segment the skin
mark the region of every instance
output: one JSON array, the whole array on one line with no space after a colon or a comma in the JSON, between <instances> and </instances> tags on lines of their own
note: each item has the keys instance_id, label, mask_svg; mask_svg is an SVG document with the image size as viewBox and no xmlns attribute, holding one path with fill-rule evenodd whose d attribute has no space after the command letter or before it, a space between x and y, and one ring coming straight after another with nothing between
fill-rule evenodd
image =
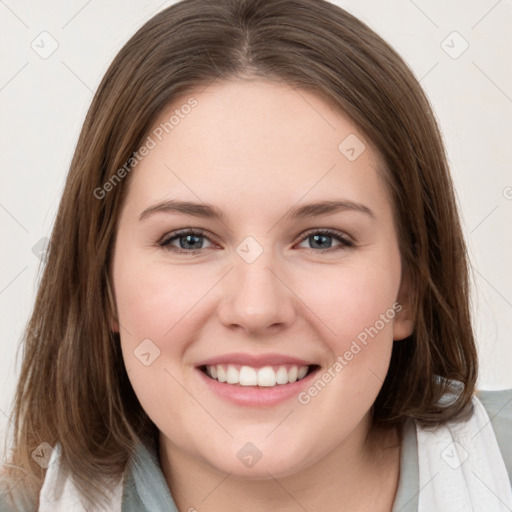
<instances>
[{"instance_id":1,"label":"skin","mask_svg":"<svg viewBox=\"0 0 512 512\"><path fill-rule=\"evenodd\" d=\"M130 175L130 184L119 221L112 267L112 281L118 315L112 327L120 332L124 361L139 402L160 431L160 463L179 510L223 511L304 510L354 510L391 511L399 475L399 447L387 448L395 439L394 432L380 438L376 446L370 427L370 410L388 370L393 341L411 335L414 324L407 314L407 283L402 278L402 267L391 202L377 169L382 167L379 156L355 125L329 102L312 93L275 82L241 79L215 83L182 96L161 113L155 128L193 95L199 104L140 162ZM271 407L237 407L208 390L194 366L201 360L232 352L289 354L319 364L324 371L349 349L353 340L397 302L403 307L314 399L304 406L294 397ZM316 217L288 220L283 217L294 206L327 199L346 199L364 204L374 212L375 218L356 211L344 211ZM158 211L139 221L142 211L170 198L213 204L225 212L226 222ZM167 234L182 228L202 228L207 234L192 245L197 254L179 254L157 244ZM353 249L328 236L319 249L307 231L327 228L339 231L355 241ZM355 134L367 147L355 161L349 161L337 148L349 134ZM133 355L138 344L149 337L161 354L147 367ZM256 239L264 252L249 264L235 250L248 235ZM236 453L249 441L261 451L263 457L250 469L241 463ZM180 238L171 244L179 250Z\"/></svg>"}]
</instances>

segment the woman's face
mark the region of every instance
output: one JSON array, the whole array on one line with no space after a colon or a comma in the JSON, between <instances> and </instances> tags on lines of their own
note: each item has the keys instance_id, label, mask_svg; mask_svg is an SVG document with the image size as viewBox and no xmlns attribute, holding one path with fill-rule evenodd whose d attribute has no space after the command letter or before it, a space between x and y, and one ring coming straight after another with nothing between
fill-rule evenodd
<instances>
[{"instance_id":1,"label":"woman's face","mask_svg":"<svg viewBox=\"0 0 512 512\"><path fill-rule=\"evenodd\" d=\"M368 426L369 412L386 376L393 342L411 334L412 324L405 316L405 289L401 285L401 263L390 198L376 170L380 159L353 123L321 98L309 92L273 82L236 80L211 84L205 90L183 96L161 115L139 155L142 159L131 172L131 181L119 222L112 273L118 317L112 327L120 332L124 361L136 395L147 414L159 428L164 449L231 474L251 477L286 476L313 465L328 453L354 442ZM171 201L198 204L185 212L173 208ZM336 209L307 205L328 201L346 203ZM195 233L176 235L175 231L189 229Z\"/></svg>"}]
</instances>

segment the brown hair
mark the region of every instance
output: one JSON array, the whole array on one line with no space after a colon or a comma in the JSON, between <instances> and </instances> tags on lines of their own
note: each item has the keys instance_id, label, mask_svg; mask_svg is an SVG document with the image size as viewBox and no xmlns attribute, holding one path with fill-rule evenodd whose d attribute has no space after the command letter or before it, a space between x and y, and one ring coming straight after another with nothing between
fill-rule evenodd
<instances>
[{"instance_id":1,"label":"brown hair","mask_svg":"<svg viewBox=\"0 0 512 512\"><path fill-rule=\"evenodd\" d=\"M27 473L17 487L37 502L45 471L32 460L31 453L41 442L61 444L62 458L85 497L101 501L101 488L95 475L121 476L138 441L155 439L157 429L140 405L129 382L120 349L119 335L110 329L115 310L109 291L109 267L120 210L129 180L129 174L99 200L96 193L133 154L149 132L157 116L177 96L212 81L250 76L279 81L312 91L332 102L355 122L381 155L392 200L404 274L410 282L411 307L415 320L414 333L407 339L394 342L390 369L373 407L374 426L400 427L408 416L423 425L435 425L457 417L471 401L477 376L477 357L469 309L468 259L442 140L430 105L416 78L396 52L367 26L342 9L324 0L184 0L155 15L128 41L115 58L97 90L84 123L72 161L51 238L50 248L32 315L24 334L22 368L13 405L14 439L10 462ZM443 406L437 402L448 389L450 379L462 382L462 391L451 404Z\"/></svg>"}]
</instances>

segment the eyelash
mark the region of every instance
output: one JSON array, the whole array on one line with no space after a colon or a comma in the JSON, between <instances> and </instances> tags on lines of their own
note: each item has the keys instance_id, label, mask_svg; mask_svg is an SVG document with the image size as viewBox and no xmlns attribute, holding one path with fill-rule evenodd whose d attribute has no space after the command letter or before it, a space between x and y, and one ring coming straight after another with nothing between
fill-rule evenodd
<instances>
[{"instance_id":1,"label":"eyelash","mask_svg":"<svg viewBox=\"0 0 512 512\"><path fill-rule=\"evenodd\" d=\"M179 254L193 254L198 255L203 253L207 248L195 250L185 250L170 245L171 242L184 236L191 235L202 237L213 243L213 242L206 234L206 232L200 229L184 229L169 233L157 244L164 249L175 252ZM326 252L330 253L337 250L354 248L354 242L345 235L337 231L329 229L309 230L302 237L299 242L301 242L315 234L326 235L334 238L341 243L341 245L323 250L311 248L305 250L309 252Z\"/></svg>"}]
</instances>

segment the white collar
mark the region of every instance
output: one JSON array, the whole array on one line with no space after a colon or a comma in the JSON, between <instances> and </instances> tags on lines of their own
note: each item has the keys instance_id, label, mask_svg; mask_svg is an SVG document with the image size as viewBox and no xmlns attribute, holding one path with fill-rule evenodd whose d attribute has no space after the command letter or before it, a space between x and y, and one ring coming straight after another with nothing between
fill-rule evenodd
<instances>
[{"instance_id":1,"label":"white collar","mask_svg":"<svg viewBox=\"0 0 512 512\"><path fill-rule=\"evenodd\" d=\"M466 512L470 511L503 512L512 510L512 490L509 476L489 418L483 405L477 397L472 398L473 412L466 420L448 422L437 429L422 428L416 423L418 446L419 488L419 505L418 512L433 512L437 511Z\"/></svg>"},{"instance_id":2,"label":"white collar","mask_svg":"<svg viewBox=\"0 0 512 512\"><path fill-rule=\"evenodd\" d=\"M512 510L512 490L509 477L488 415L479 399L475 395L472 400L473 412L467 419L447 422L436 429L423 428L416 421L416 429L418 446L419 488L419 505L418 512L466 512L470 510L492 512L503 512ZM60 466L60 446L56 445L51 457L50 462L40 495L40 503L39 512L83 512L85 508L80 501L79 495L69 476ZM124 476L109 495L111 501L111 512L121 512L124 480ZM89 508L89 512L99 512L99 510Z\"/></svg>"},{"instance_id":3,"label":"white collar","mask_svg":"<svg viewBox=\"0 0 512 512\"><path fill-rule=\"evenodd\" d=\"M61 467L60 458L60 445L57 444L52 453L43 485L40 494L40 503L38 512L84 512L86 509L80 500L80 496L68 473ZM124 474L123 477L116 485L112 494L105 488L111 502L109 510L113 512L121 512L124 480ZM87 507L88 512L99 512L100 508L93 508Z\"/></svg>"}]
</instances>

